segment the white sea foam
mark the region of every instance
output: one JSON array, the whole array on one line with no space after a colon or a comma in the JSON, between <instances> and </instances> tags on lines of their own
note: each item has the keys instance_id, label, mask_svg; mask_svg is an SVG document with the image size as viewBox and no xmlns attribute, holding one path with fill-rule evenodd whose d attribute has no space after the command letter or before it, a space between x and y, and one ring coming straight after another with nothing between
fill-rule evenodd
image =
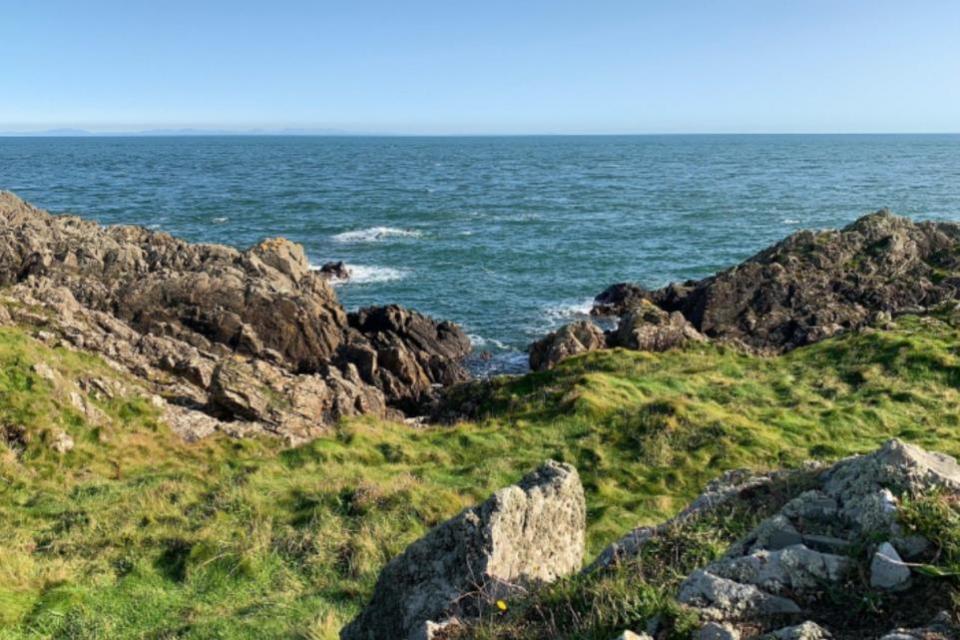
<instances>
[{"instance_id":1,"label":"white sea foam","mask_svg":"<svg viewBox=\"0 0 960 640\"><path fill-rule=\"evenodd\" d=\"M476 334L468 334L467 336L474 348L481 349L491 346L504 351L511 350L511 347L504 343L498 340L484 337Z\"/></svg>"},{"instance_id":2,"label":"white sea foam","mask_svg":"<svg viewBox=\"0 0 960 640\"><path fill-rule=\"evenodd\" d=\"M393 238L412 238L421 237L422 233L417 230L413 230L382 226L377 226L368 228L348 231L337 234L332 237L334 241L342 243L366 243L379 242Z\"/></svg>"},{"instance_id":3,"label":"white sea foam","mask_svg":"<svg viewBox=\"0 0 960 640\"><path fill-rule=\"evenodd\" d=\"M591 319L590 314L593 304L593 298L579 301L567 301L551 305L543 309L537 318L532 320L523 327L524 331L532 340L541 338L544 334L555 330L561 326L577 320Z\"/></svg>"},{"instance_id":4,"label":"white sea foam","mask_svg":"<svg viewBox=\"0 0 960 640\"><path fill-rule=\"evenodd\" d=\"M213 218L212 222L216 224L221 224L225 223L230 219L227 217L217 217Z\"/></svg>"},{"instance_id":5,"label":"white sea foam","mask_svg":"<svg viewBox=\"0 0 960 640\"><path fill-rule=\"evenodd\" d=\"M800 219L786 218L782 220L783 225L784 224L791 225L798 224L802 221L798 220Z\"/></svg>"},{"instance_id":6,"label":"white sea foam","mask_svg":"<svg viewBox=\"0 0 960 640\"><path fill-rule=\"evenodd\" d=\"M592 297L581 301L560 303L546 308L544 312L545 317L554 321L561 321L570 319L588 317L593 306L594 301Z\"/></svg>"},{"instance_id":7,"label":"white sea foam","mask_svg":"<svg viewBox=\"0 0 960 640\"><path fill-rule=\"evenodd\" d=\"M396 268L365 265L352 265L346 265L350 273L349 279L331 278L330 283L335 286L347 284L363 284L389 282L403 279L409 275L409 270ZM319 266L311 265L311 270L319 271L321 267Z\"/></svg>"}]
</instances>

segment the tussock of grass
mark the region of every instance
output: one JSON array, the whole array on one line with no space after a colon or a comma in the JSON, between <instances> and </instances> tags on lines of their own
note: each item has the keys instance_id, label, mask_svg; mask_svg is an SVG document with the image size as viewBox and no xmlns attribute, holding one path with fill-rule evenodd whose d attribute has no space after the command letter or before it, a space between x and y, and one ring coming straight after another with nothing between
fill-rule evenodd
<instances>
[{"instance_id":1,"label":"tussock of grass","mask_svg":"<svg viewBox=\"0 0 960 640\"><path fill-rule=\"evenodd\" d=\"M0 331L0 433L23 434L0 442L0 638L328 638L363 605L383 564L432 526L516 479L548 457L576 464L587 489L590 555L638 524L663 520L690 501L709 480L728 468L796 465L808 458L832 459L873 449L892 436L960 455L960 363L958 330L946 321L902 318L894 330L841 337L773 359L754 358L726 348L704 345L664 354L605 351L569 360L553 371L500 382L485 391L486 415L477 422L423 429L365 419L346 422L331 436L285 452L276 441L215 438L190 446L176 440L135 387L124 397L89 399L104 415L96 422L74 409L68 396L80 378L116 379L118 374L95 358L44 346L14 328ZM666 591L635 592L624 582L598 585L593 602L631 603L634 618L651 607L665 608ZM599 604L587 628L602 630L616 626L609 606ZM48 445L59 430L71 434L77 447L61 456ZM50 365L62 378L54 385L30 368L38 361ZM725 542L734 529L718 527L710 550ZM573 582L557 586L559 599L564 589L584 589Z\"/></svg>"}]
</instances>

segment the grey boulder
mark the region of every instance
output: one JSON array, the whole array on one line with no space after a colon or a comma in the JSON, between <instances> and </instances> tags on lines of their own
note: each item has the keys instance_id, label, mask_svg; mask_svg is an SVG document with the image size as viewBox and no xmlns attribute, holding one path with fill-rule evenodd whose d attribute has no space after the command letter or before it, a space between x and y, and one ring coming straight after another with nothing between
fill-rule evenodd
<instances>
[{"instance_id":1,"label":"grey boulder","mask_svg":"<svg viewBox=\"0 0 960 640\"><path fill-rule=\"evenodd\" d=\"M496 599L505 598L523 588L551 582L558 578L577 572L581 567L584 553L586 513L583 489L577 471L569 465L549 461L516 484L500 490L481 505L468 509L432 530L387 565L381 572L370 603L341 633L342 640L375 640L383 638L414 638L421 634L427 621L443 621L455 617L462 620L477 616Z\"/></svg>"}]
</instances>

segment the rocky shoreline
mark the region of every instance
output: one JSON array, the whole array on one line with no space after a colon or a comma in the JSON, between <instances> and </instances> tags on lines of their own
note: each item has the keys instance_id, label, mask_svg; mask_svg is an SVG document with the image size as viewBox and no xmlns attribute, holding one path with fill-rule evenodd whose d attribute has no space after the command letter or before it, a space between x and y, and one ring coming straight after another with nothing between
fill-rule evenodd
<instances>
[{"instance_id":1,"label":"rocky shoreline","mask_svg":"<svg viewBox=\"0 0 960 640\"><path fill-rule=\"evenodd\" d=\"M193 441L214 432L274 434L296 444L326 432L342 417L362 415L397 419L426 412L441 387L469 379L462 361L470 351L470 341L459 327L392 304L347 314L323 274L312 271L301 246L282 239L266 240L244 252L221 245L193 244L138 227L103 227L73 216L54 216L31 206L10 193L0 191L0 277L9 317L0 320L29 326L44 341L96 353L152 390L170 425L185 438Z\"/></svg>"},{"instance_id":2,"label":"rocky shoreline","mask_svg":"<svg viewBox=\"0 0 960 640\"><path fill-rule=\"evenodd\" d=\"M595 316L620 318L617 329L605 333L587 320L568 325L530 346L531 370L550 369L565 357L597 349L618 347L637 350L662 351L690 341L717 341L760 354L777 354L872 324L882 324L898 314L919 314L957 300L960 289L960 225L954 223L914 222L883 210L863 217L841 230L800 231L738 265L704 279L671 284L654 291L634 283L616 283L597 295L591 313Z\"/></svg>"},{"instance_id":3,"label":"rocky shoreline","mask_svg":"<svg viewBox=\"0 0 960 640\"><path fill-rule=\"evenodd\" d=\"M445 420L473 413L473 399L445 392L472 378L463 363L472 350L469 339L458 326L393 304L347 313L330 283L350 277L349 265L334 262L312 270L301 247L282 238L266 240L243 252L223 245L186 243L167 234L129 226L103 227L73 216L54 216L33 207L8 192L0 192L0 279L10 310L3 320L31 326L40 338L99 354L149 387L171 426L188 441L220 431L236 435L266 432L298 444L326 432L343 417L362 415L400 420L426 415ZM588 320L562 327L529 346L529 365L534 372L550 369L567 357L603 348L662 351L693 342L716 341L760 354L778 354L843 332L885 322L899 313L919 313L955 301L960 290L960 224L909 221L880 210L840 230L798 232L740 264L703 280L671 284L655 291L633 283L613 284L596 297L592 315L618 318L616 328L606 331Z\"/></svg>"},{"instance_id":4,"label":"rocky shoreline","mask_svg":"<svg viewBox=\"0 0 960 640\"><path fill-rule=\"evenodd\" d=\"M575 465L549 460L519 481L436 526L383 567L366 607L340 632L344 640L512 637L509 624L554 625L549 601L528 605L553 585L569 588L612 575L644 576L645 565L668 561L674 580L658 586L675 611L617 627L623 638L822 640L826 639L941 640L960 637L955 607L936 581L946 570L937 565L944 541L916 527L915 506L933 498L952 510L960 500L960 467L955 459L893 439L867 455L764 472L733 470L710 482L700 496L669 521L628 531L594 558L585 557L588 513L598 488L590 486L591 449ZM471 343L460 327L393 304L346 312L328 280L350 276L346 264L312 270L301 247L284 239L268 239L247 250L188 242L137 227L105 227L71 216L53 216L0 191L0 325L13 325L48 345L97 355L121 376L100 365L101 379L85 371L66 386L62 373L41 360L28 365L31 377L50 383L84 424L106 423L100 399L147 395L165 422L188 443L218 432L238 437L263 433L296 445L332 433L343 418L362 416L420 424L424 415L454 419L477 411L490 384L471 382L463 363ZM724 273L651 291L634 284L617 284L598 295L593 314L618 317L617 327L605 332L589 321L567 325L531 346L531 369L548 370L570 356L606 348L659 351L714 342L754 354L775 355L843 333L888 324L898 315L931 313L955 305L960 284L960 224L912 222L881 211L838 231L799 232ZM730 533L720 553L698 555L679 572L681 550L661 561L666 538L689 544L706 529ZM44 449L61 462L85 444L62 430L43 435ZM17 425L4 425L11 463L23 471L28 432ZM379 508L376 490L344 486L336 496L358 510ZM661 425L641 411L625 431L663 429L667 438L678 425L667 419ZM872 605L897 598L906 603L878 616ZM634 408L672 415L673 407L655 402ZM535 459L568 456L552 445ZM385 445L383 460L400 460L404 456ZM423 480L412 473L403 481L413 486ZM307 512L319 504L308 495ZM538 620L521 620L531 610Z\"/></svg>"}]
</instances>

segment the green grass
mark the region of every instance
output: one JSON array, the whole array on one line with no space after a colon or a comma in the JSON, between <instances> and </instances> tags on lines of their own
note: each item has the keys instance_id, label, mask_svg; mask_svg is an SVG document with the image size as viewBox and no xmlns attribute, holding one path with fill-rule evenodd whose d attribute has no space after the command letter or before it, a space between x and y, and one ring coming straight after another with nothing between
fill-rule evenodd
<instances>
[{"instance_id":1,"label":"green grass","mask_svg":"<svg viewBox=\"0 0 960 640\"><path fill-rule=\"evenodd\" d=\"M517 479L547 457L570 462L579 469L587 491L590 557L636 524L660 521L683 507L711 479L730 467L787 467L811 458L830 459L873 449L892 436L955 455L960 454L960 331L947 321L903 317L893 330L840 337L776 358L758 358L709 344L663 354L608 351L571 359L554 371L460 390L483 398L484 415L474 422L424 429L366 419L347 421L329 436L289 451L273 440L213 438L191 446L178 441L135 387L112 399L90 397L100 416L92 420L74 408L69 396L81 379L123 380L96 358L44 346L16 329L0 329L0 434L10 434L0 446L0 638L331 638L365 601L383 564L432 526ZM620 603L668 597L665 591L631 592L625 583L596 587ZM77 447L63 456L48 445L60 430L72 434ZM714 550L731 537L733 529L721 528L705 537L704 546ZM51 365L62 378L52 385L32 371L36 361ZM602 621L608 610L602 606L593 615Z\"/></svg>"}]
</instances>

